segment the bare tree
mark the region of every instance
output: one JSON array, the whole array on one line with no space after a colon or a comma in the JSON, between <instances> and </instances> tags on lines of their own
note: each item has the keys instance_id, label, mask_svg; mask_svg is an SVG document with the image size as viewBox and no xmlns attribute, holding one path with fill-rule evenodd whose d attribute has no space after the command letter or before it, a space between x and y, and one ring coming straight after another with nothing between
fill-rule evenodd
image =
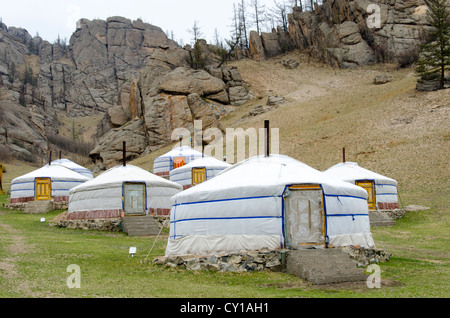
<instances>
[{"instance_id":1,"label":"bare tree","mask_svg":"<svg viewBox=\"0 0 450 318\"><path fill-rule=\"evenodd\" d=\"M261 4L261 0L251 0L251 1L250 5L253 12L251 15L253 22L256 27L257 33L260 34L261 32L261 24L265 22L265 5Z\"/></svg>"},{"instance_id":2,"label":"bare tree","mask_svg":"<svg viewBox=\"0 0 450 318\"><path fill-rule=\"evenodd\" d=\"M238 9L239 15L239 25L241 32L240 31L241 37L241 48L246 49L249 47L248 33L247 30L247 9L246 7L245 0L241 0L240 4L238 5L239 11Z\"/></svg>"},{"instance_id":3,"label":"bare tree","mask_svg":"<svg viewBox=\"0 0 450 318\"><path fill-rule=\"evenodd\" d=\"M187 30L187 32L191 34L193 37L193 44L195 45L197 42L199 38L203 37L203 33L202 33L197 20L195 20L193 25L192 28Z\"/></svg>"},{"instance_id":4,"label":"bare tree","mask_svg":"<svg viewBox=\"0 0 450 318\"><path fill-rule=\"evenodd\" d=\"M289 6L288 5L285 1L277 2L279 1L274 0L274 7L270 10L271 12L271 16L273 20L273 23L277 23L278 24L282 27L283 31L287 32L288 30L288 21L287 16L290 10ZM275 28L275 25L272 26Z\"/></svg>"}]
</instances>

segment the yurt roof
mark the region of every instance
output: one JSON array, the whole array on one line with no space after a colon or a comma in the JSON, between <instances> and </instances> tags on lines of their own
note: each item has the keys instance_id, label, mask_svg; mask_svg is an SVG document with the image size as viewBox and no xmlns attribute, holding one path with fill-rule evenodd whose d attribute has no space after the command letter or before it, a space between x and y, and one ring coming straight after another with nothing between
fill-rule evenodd
<instances>
[{"instance_id":1,"label":"yurt roof","mask_svg":"<svg viewBox=\"0 0 450 318\"><path fill-rule=\"evenodd\" d=\"M22 176L15 178L12 183L18 182L31 181L37 178L48 178L62 180L60 179L67 180L72 180L87 181L91 179L82 175L64 166L57 164L52 164L50 165L45 165L44 167L40 168Z\"/></svg>"},{"instance_id":2,"label":"yurt roof","mask_svg":"<svg viewBox=\"0 0 450 318\"><path fill-rule=\"evenodd\" d=\"M332 194L337 188L340 194L356 195L367 198L367 193L364 189L343 181L333 178L327 176L323 173L295 159L282 155L270 155L269 157L261 156L253 157L230 167L225 170L219 175L194 187L177 194L173 198L178 204L195 200L200 201L232 198L237 197L255 197L266 195L280 195L284 192L287 185L312 184L321 184L325 191Z\"/></svg>"},{"instance_id":3,"label":"yurt roof","mask_svg":"<svg viewBox=\"0 0 450 318\"><path fill-rule=\"evenodd\" d=\"M195 155L196 156L202 156L202 153L188 146L179 146L181 147L174 148L174 149L159 157L158 158L172 157L187 156Z\"/></svg>"},{"instance_id":4,"label":"yurt roof","mask_svg":"<svg viewBox=\"0 0 450 318\"><path fill-rule=\"evenodd\" d=\"M74 171L79 173L84 174L88 173L92 175L92 171L68 159L59 159L51 162L53 163L51 164L58 164L66 167Z\"/></svg>"},{"instance_id":5,"label":"yurt roof","mask_svg":"<svg viewBox=\"0 0 450 318\"><path fill-rule=\"evenodd\" d=\"M120 165L112 168L104 172L95 178L70 190L70 194L76 192L82 189L86 190L90 188L94 189L111 187L121 185L125 182L144 182L148 185L166 187L170 187L182 190L182 186L155 175L139 167L132 165L125 165L127 166Z\"/></svg>"},{"instance_id":6,"label":"yurt roof","mask_svg":"<svg viewBox=\"0 0 450 318\"><path fill-rule=\"evenodd\" d=\"M373 180L379 183L381 182L389 184L397 185L397 182L395 180L374 172L359 166L358 163L352 162L342 162L335 165L324 172L328 176L333 177L341 180L348 181L352 182L356 180Z\"/></svg>"},{"instance_id":7,"label":"yurt roof","mask_svg":"<svg viewBox=\"0 0 450 318\"><path fill-rule=\"evenodd\" d=\"M232 165L228 163L217 159L213 157L205 156L206 157L197 158L185 165L181 167L177 168L171 171L174 173L184 170L187 170L198 167L215 168L224 168L224 169L228 168Z\"/></svg>"}]
</instances>

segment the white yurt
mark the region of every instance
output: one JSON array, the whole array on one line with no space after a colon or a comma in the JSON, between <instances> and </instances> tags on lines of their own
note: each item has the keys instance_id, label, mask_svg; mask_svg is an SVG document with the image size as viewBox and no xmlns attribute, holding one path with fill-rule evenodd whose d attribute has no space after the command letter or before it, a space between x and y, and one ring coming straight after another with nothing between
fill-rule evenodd
<instances>
[{"instance_id":1,"label":"white yurt","mask_svg":"<svg viewBox=\"0 0 450 318\"><path fill-rule=\"evenodd\" d=\"M51 164L58 164L66 167L74 171L91 179L93 178L93 175L91 170L80 165L68 159L59 159L51 162L53 163Z\"/></svg>"},{"instance_id":2,"label":"white yurt","mask_svg":"<svg viewBox=\"0 0 450 318\"><path fill-rule=\"evenodd\" d=\"M165 256L231 253L267 248L271 249L286 248L295 249L312 247L319 248L336 246L357 245L368 247L374 246L366 201L368 193L360 187L331 178L301 162L283 155L271 155L254 157L230 167L214 178L173 196L174 203L170 218L170 233Z\"/></svg>"},{"instance_id":3,"label":"white yurt","mask_svg":"<svg viewBox=\"0 0 450 318\"><path fill-rule=\"evenodd\" d=\"M64 166L56 164L50 164L22 176L16 178L11 181L11 195L10 204L15 204L41 200L48 200L52 199L56 202L65 202L69 201L69 190L90 180L88 178Z\"/></svg>"},{"instance_id":4,"label":"white yurt","mask_svg":"<svg viewBox=\"0 0 450 318\"><path fill-rule=\"evenodd\" d=\"M205 156L194 160L187 164L183 166L170 171L170 176L169 180L177 183L183 186L183 189L187 189L191 187L201 183L214 177L221 172L231 166L230 164L212 157Z\"/></svg>"},{"instance_id":5,"label":"white yurt","mask_svg":"<svg viewBox=\"0 0 450 318\"><path fill-rule=\"evenodd\" d=\"M172 204L171 197L182 190L181 186L133 165L121 165L110 169L104 172L95 178L77 187L71 189L68 212L68 219L78 220L87 219L114 218L129 215L150 215L161 216L169 214Z\"/></svg>"},{"instance_id":6,"label":"white yurt","mask_svg":"<svg viewBox=\"0 0 450 318\"><path fill-rule=\"evenodd\" d=\"M356 162L341 162L323 172L325 175L363 187L368 193L368 198L367 202L370 210L388 210L399 209L397 185L397 181L369 170L361 167Z\"/></svg>"},{"instance_id":7,"label":"white yurt","mask_svg":"<svg viewBox=\"0 0 450 318\"><path fill-rule=\"evenodd\" d=\"M188 146L181 146L175 148L167 153L159 157L154 160L153 173L158 176L165 177L169 177L170 171L177 168L185 165L197 158L202 158L202 153Z\"/></svg>"}]
</instances>

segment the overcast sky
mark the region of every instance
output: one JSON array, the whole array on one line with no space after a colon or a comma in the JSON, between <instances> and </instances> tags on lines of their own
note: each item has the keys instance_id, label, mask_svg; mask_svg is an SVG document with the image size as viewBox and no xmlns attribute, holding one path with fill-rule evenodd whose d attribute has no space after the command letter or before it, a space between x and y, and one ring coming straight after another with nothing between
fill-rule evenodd
<instances>
[{"instance_id":1,"label":"overcast sky","mask_svg":"<svg viewBox=\"0 0 450 318\"><path fill-rule=\"evenodd\" d=\"M38 33L45 41L54 42L59 37L68 41L75 30L77 20L81 18L106 20L110 16L122 16L134 20L140 18L144 21L160 27L165 32L173 32L174 38L178 43L182 38L185 44L189 43L192 37L186 30L192 28L194 21L198 21L201 31L208 42L212 42L214 38L214 31L217 27L220 37L228 39L230 35L230 27L232 23L233 9L233 3L237 4L241 0L119 0L9 0L0 0L0 18L8 27L12 26L25 28L33 37ZM269 8L274 6L274 0L259 0Z\"/></svg>"}]
</instances>

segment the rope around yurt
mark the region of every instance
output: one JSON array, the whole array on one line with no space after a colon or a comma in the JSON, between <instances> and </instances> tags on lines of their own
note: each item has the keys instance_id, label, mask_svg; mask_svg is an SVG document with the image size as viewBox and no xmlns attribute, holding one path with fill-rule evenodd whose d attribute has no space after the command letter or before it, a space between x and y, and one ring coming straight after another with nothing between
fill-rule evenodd
<instances>
[{"instance_id":1,"label":"rope around yurt","mask_svg":"<svg viewBox=\"0 0 450 318\"><path fill-rule=\"evenodd\" d=\"M168 220L170 220L171 219L167 218L166 219L163 223L158 234L155 239L152 246L147 255L144 261L141 261L141 263L147 263L148 258L150 255L157 241L160 236L162 231L166 224Z\"/></svg>"}]
</instances>

